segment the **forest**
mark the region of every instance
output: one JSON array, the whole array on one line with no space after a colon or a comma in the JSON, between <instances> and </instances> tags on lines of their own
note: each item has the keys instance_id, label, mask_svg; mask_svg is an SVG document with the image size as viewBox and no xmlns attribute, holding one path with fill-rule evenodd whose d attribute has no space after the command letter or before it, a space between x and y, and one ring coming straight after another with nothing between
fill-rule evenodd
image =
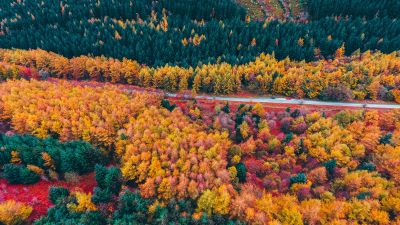
<instances>
[{"instance_id":1,"label":"forest","mask_svg":"<svg viewBox=\"0 0 400 225\"><path fill-rule=\"evenodd\" d=\"M400 224L400 24L399 20L400 2L394 0L107 0L2 0L0 4L0 225L295 225L379 225Z\"/></svg>"},{"instance_id":2,"label":"forest","mask_svg":"<svg viewBox=\"0 0 400 225\"><path fill-rule=\"evenodd\" d=\"M156 98L148 94L126 94L109 85L96 87L81 87L65 81L51 82L33 81L10 81L0 84L0 97L1 118L8 121L17 133L34 135L2 135L0 139L2 150L0 157L5 179L12 183L35 183L44 178L52 180L65 179L73 174L95 173L95 184L92 192L73 191L63 187L50 187L49 198L54 205L45 216L37 220L34 224L59 224L59 221L87 224L160 224L179 221L179 224L326 224L350 222L364 224L393 224L400 218L398 187L399 144L400 110L382 111L371 110L322 112L288 108L280 110L269 110L260 104L252 105L233 105L217 103L212 110L195 101L177 106L164 99ZM0 221L6 224L15 224L18 219L29 217L33 207L9 200L0 205ZM5 212L12 213L16 218L10 222Z\"/></svg>"},{"instance_id":3,"label":"forest","mask_svg":"<svg viewBox=\"0 0 400 225\"><path fill-rule=\"evenodd\" d=\"M243 65L234 66L225 63L204 65L193 68L185 68L168 65L156 68L140 65L137 61L126 59L120 60L103 57L90 57L82 56L69 59L57 54L40 50L12 50L0 49L0 80L26 78L39 78L44 79L49 77L76 80L90 80L120 84L128 84L148 88L155 88L175 92L190 90L195 93L230 94L246 91L267 95L277 95L300 98L306 98L333 101L367 100L394 101L400 103L400 80L398 75L400 71L400 58L398 53L387 54L366 52L352 55L351 57L344 57L344 46L335 52L336 59L331 62L323 60L311 63L293 61L288 59L279 61L272 55L261 54L256 60Z\"/></svg>"},{"instance_id":4,"label":"forest","mask_svg":"<svg viewBox=\"0 0 400 225\"><path fill-rule=\"evenodd\" d=\"M400 49L400 21L388 16L366 19L360 16L343 19L338 19L327 17L305 23L285 22L268 19L261 21L244 18L243 10L229 0L213 3L209 0L201 4L210 7L200 7L200 11L193 10L196 5L181 0L173 1L162 1L155 3L151 1L120 1L110 0L98 2L91 0L82 6L71 0L59 3L49 0L39 2L35 1L17 1L5 0L0 7L6 9L0 12L0 18L5 18L0 25L0 46L4 48L41 49L55 52L68 57L84 55L105 56L120 59L127 58L136 60L141 64L152 66L176 65L186 67L211 63L226 62L230 64L243 64L252 61L262 53L274 54L278 60L289 58L295 60L315 61L320 56L331 59L338 48L345 45L345 55L349 56L358 49L362 52L369 50L380 50L386 54ZM194 7L189 9L181 6L187 4ZM313 2L308 5L313 8Z\"/></svg>"},{"instance_id":5,"label":"forest","mask_svg":"<svg viewBox=\"0 0 400 225\"><path fill-rule=\"evenodd\" d=\"M307 0L308 11L310 15L311 19L316 20L326 17L335 16L341 16L364 17L370 19L377 17L384 18L382 17L387 17L395 19L399 17L398 13L400 9L400 2L395 0L383 0L379 1L373 0Z\"/></svg>"}]
</instances>

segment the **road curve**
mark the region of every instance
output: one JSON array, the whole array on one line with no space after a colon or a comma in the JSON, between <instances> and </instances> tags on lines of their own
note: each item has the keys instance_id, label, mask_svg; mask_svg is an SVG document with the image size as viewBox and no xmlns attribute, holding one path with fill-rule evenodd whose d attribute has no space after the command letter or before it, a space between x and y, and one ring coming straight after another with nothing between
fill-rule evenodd
<instances>
[{"instance_id":1,"label":"road curve","mask_svg":"<svg viewBox=\"0 0 400 225\"><path fill-rule=\"evenodd\" d=\"M387 104L367 103L345 102L335 102L323 101L300 99L274 98L270 97L240 97L218 96L214 96L198 95L194 98L198 99L223 101L234 102L259 103L283 104L296 105L309 105L322 106L345 107L364 108L385 109L400 109L400 104ZM173 93L166 93L165 95L168 97L183 97ZM190 98L190 96L183 96L185 99L185 97Z\"/></svg>"}]
</instances>

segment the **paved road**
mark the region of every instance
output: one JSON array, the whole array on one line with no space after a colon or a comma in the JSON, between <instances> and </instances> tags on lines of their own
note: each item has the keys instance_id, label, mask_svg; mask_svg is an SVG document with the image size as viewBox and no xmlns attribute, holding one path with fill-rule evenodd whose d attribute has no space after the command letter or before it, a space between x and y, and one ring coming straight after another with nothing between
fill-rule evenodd
<instances>
[{"instance_id":1,"label":"paved road","mask_svg":"<svg viewBox=\"0 0 400 225\"><path fill-rule=\"evenodd\" d=\"M343 102L333 102L312 100L300 99L291 99L279 97L280 98L264 97L236 97L222 96L200 95L195 96L196 99L211 100L224 101L233 102L256 103L286 104L293 105L309 105L322 106L343 107L364 108L387 109L400 109L400 104L381 104L365 103ZM133 92L146 92L158 95L169 97L180 97L190 99L194 97L191 96L165 92L161 90L137 90L130 88L122 88L122 90L132 93ZM78 85L89 85L82 83Z\"/></svg>"},{"instance_id":2,"label":"paved road","mask_svg":"<svg viewBox=\"0 0 400 225\"><path fill-rule=\"evenodd\" d=\"M277 98L265 97L250 97L252 98L244 97L240 97L218 96L211 96L199 95L195 97L196 99L213 100L222 101L237 102L260 103L284 104L299 105L309 105L324 106L345 107L364 108L387 109L400 109L400 104L380 104L364 103L342 102L333 102L312 100L298 99ZM178 97L178 94L168 93L167 92L166 96L173 97Z\"/></svg>"}]
</instances>

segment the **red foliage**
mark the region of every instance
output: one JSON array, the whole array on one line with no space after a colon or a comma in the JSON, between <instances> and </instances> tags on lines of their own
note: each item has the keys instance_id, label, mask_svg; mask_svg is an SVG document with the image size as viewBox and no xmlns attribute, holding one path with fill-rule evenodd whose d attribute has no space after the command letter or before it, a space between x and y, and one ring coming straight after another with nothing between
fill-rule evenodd
<instances>
[{"instance_id":1,"label":"red foliage","mask_svg":"<svg viewBox=\"0 0 400 225\"><path fill-rule=\"evenodd\" d=\"M80 190L86 192L91 192L96 184L94 177L94 174L89 174L84 176L80 177L80 182L77 184L71 184L64 181L51 182L51 181L40 180L39 182L32 185L13 184L9 184L5 179L0 179L0 202L12 199L16 201L25 203L33 207L33 211L29 219L32 221L38 218L46 213L48 208L52 205L48 198L48 191L51 186L61 186L67 188L71 190Z\"/></svg>"},{"instance_id":2,"label":"red foliage","mask_svg":"<svg viewBox=\"0 0 400 225\"><path fill-rule=\"evenodd\" d=\"M247 170L249 173L254 174L259 176L264 173L265 173L264 162L261 160L259 160L254 158L250 158L246 160L245 163Z\"/></svg>"}]
</instances>

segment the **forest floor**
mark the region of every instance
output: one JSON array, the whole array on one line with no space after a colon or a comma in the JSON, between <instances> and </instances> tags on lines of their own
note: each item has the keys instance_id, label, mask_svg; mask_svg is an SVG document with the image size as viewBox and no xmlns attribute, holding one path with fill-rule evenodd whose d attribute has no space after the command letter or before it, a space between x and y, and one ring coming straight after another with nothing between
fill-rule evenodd
<instances>
[{"instance_id":1,"label":"forest floor","mask_svg":"<svg viewBox=\"0 0 400 225\"><path fill-rule=\"evenodd\" d=\"M10 184L4 179L0 179L0 202L9 200L13 200L25 203L33 207L33 210L29 220L32 221L39 218L47 212L48 208L52 206L52 204L49 200L48 193L49 188L53 186L62 187L68 188L71 191L82 191L87 193L92 191L96 183L94 177L94 172L83 176L78 176L76 182L56 181L49 181L41 179L40 181L34 184L29 185L19 184Z\"/></svg>"}]
</instances>

